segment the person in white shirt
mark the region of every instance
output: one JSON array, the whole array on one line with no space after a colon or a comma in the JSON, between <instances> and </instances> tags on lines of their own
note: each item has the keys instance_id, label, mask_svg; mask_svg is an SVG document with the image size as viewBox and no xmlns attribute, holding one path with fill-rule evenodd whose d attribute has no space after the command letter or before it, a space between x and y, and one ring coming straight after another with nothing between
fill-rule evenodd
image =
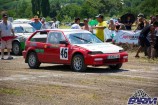
<instances>
[{"instance_id":1,"label":"person in white shirt","mask_svg":"<svg viewBox=\"0 0 158 105\"><path fill-rule=\"evenodd\" d=\"M45 18L42 18L41 21L42 24L41 29L48 29L48 26L47 26Z\"/></svg>"},{"instance_id":2,"label":"person in white shirt","mask_svg":"<svg viewBox=\"0 0 158 105\"><path fill-rule=\"evenodd\" d=\"M57 29L56 26L55 22L53 20L52 23L51 29Z\"/></svg>"},{"instance_id":3,"label":"person in white shirt","mask_svg":"<svg viewBox=\"0 0 158 105\"><path fill-rule=\"evenodd\" d=\"M3 20L0 24L0 32L1 46L1 59L4 59L4 49L7 48L8 55L8 59L13 59L13 57L11 57L10 52L12 48L12 40L15 35L14 34L13 28L12 25L8 20L8 15L7 14L3 14L3 16L2 14Z\"/></svg>"},{"instance_id":4,"label":"person in white shirt","mask_svg":"<svg viewBox=\"0 0 158 105\"><path fill-rule=\"evenodd\" d=\"M71 27L71 29L81 29L80 25L79 27L80 22L80 18L75 18L75 22Z\"/></svg>"}]
</instances>

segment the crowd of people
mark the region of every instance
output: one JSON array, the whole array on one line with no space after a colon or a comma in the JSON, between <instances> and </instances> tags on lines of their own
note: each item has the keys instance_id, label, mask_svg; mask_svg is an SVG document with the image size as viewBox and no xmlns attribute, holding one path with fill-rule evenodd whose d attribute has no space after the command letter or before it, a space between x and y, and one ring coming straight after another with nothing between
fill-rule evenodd
<instances>
[{"instance_id":1,"label":"crowd of people","mask_svg":"<svg viewBox=\"0 0 158 105\"><path fill-rule=\"evenodd\" d=\"M30 23L28 23L36 29L36 30L45 29L55 29L59 28L59 21L56 21L56 18L52 19L51 24L47 23L45 18L44 17L40 18L37 17L39 16L34 16L33 21ZM51 25L51 26L50 27L50 25Z\"/></svg>"},{"instance_id":2,"label":"crowd of people","mask_svg":"<svg viewBox=\"0 0 158 105\"><path fill-rule=\"evenodd\" d=\"M143 14L138 14L135 24L136 24L136 26L134 30L132 27L133 26L133 22L130 16L127 16L127 18L123 23L119 18L117 22L116 22L112 19L111 18L108 24L105 20L104 22L104 16L101 14L100 14L95 17L96 19L96 21L88 19L87 18L83 19L83 23L84 23L83 27L80 26L80 19L79 17L75 18L74 23L73 25L72 23L71 29L81 29L89 31L93 33L93 32L95 28L95 34L100 40L104 42L105 40L104 36L105 36L104 29L107 28L112 31L116 31L117 32L120 30L128 30L132 31L132 28L133 30L134 32L138 30L141 30L139 38L139 47L137 52L135 56L137 58L139 58L139 54L143 47L146 47L146 52L149 58L150 58L154 59L155 55L155 51L158 50L158 15L154 16L151 16L149 21L146 20ZM48 27L48 25L45 18L38 18L38 16L34 16L33 21L30 23L29 24L35 28L37 30L44 29L48 29L48 28L54 29L59 28L59 22L57 22L55 18L51 23L51 27ZM2 39L2 37L6 36L10 36L13 34L14 37L14 31L11 23L7 20L8 16L7 14L3 14L2 19L3 17L3 21L0 24L0 38ZM2 47L1 48L1 59L4 59L4 48L7 48L8 50L8 59L12 59L11 55L10 57L11 44L11 40L7 40L7 41L2 40L1 42ZM109 42L111 42L113 37L110 38L112 39L108 39L105 41Z\"/></svg>"}]
</instances>

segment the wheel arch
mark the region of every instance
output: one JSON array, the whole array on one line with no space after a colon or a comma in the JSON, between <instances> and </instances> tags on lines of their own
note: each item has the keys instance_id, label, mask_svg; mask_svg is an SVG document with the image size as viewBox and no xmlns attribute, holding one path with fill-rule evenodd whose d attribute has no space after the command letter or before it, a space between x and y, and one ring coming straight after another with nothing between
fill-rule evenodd
<instances>
[{"instance_id":1,"label":"wheel arch","mask_svg":"<svg viewBox=\"0 0 158 105\"><path fill-rule=\"evenodd\" d=\"M82 55L84 58L84 54L81 52L74 52L72 55L71 60L72 62L73 57L78 54Z\"/></svg>"},{"instance_id":2,"label":"wheel arch","mask_svg":"<svg viewBox=\"0 0 158 105\"><path fill-rule=\"evenodd\" d=\"M77 51L73 53L70 60L70 64L71 64L73 57L78 54L82 55L85 61L85 57L83 53L78 51Z\"/></svg>"},{"instance_id":3,"label":"wheel arch","mask_svg":"<svg viewBox=\"0 0 158 105\"><path fill-rule=\"evenodd\" d=\"M12 42L12 46L14 42L16 42L20 43L19 40L13 40Z\"/></svg>"},{"instance_id":4,"label":"wheel arch","mask_svg":"<svg viewBox=\"0 0 158 105\"><path fill-rule=\"evenodd\" d=\"M33 52L37 54L35 51L36 50L30 49L32 50L29 50L26 56L25 63L28 63L28 55L32 52Z\"/></svg>"}]
</instances>

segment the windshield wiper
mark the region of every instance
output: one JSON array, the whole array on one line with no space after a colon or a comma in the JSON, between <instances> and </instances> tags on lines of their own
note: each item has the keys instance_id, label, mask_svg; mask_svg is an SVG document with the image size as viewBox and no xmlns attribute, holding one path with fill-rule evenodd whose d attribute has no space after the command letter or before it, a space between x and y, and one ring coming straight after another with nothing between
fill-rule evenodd
<instances>
[{"instance_id":1,"label":"windshield wiper","mask_svg":"<svg viewBox=\"0 0 158 105\"><path fill-rule=\"evenodd\" d=\"M92 42L82 38L81 37L73 36L74 37L85 41L89 43L93 43Z\"/></svg>"}]
</instances>

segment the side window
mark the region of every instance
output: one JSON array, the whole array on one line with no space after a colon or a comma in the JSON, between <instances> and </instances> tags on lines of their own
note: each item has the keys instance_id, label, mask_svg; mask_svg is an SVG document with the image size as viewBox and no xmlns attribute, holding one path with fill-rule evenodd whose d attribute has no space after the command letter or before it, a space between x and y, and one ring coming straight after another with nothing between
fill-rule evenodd
<instances>
[{"instance_id":1,"label":"side window","mask_svg":"<svg viewBox=\"0 0 158 105\"><path fill-rule=\"evenodd\" d=\"M41 31L43 32L37 32L31 39L32 42L39 42L46 43L47 36L47 32L45 31Z\"/></svg>"},{"instance_id":2,"label":"side window","mask_svg":"<svg viewBox=\"0 0 158 105\"><path fill-rule=\"evenodd\" d=\"M50 32L48 36L47 44L48 43L53 44L59 44L61 40L62 41L66 39L65 38L61 32Z\"/></svg>"}]
</instances>

